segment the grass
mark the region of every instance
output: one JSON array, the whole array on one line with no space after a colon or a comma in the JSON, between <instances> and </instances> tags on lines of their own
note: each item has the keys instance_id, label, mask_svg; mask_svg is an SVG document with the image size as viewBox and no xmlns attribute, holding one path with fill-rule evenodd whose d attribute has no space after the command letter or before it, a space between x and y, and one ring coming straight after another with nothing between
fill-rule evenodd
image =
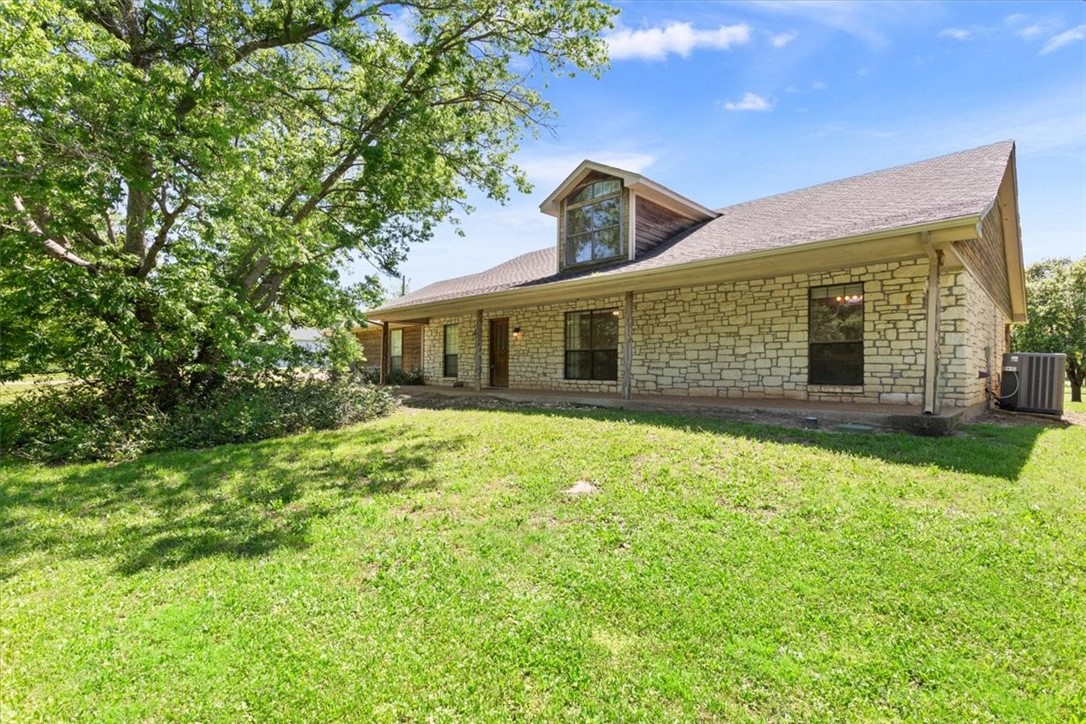
<instances>
[{"instance_id":1,"label":"grass","mask_svg":"<svg viewBox=\"0 0 1086 724\"><path fill-rule=\"evenodd\" d=\"M1069 412L1081 414L1086 414L1086 400L1079 402L1071 402L1071 387L1069 383L1065 383L1065 399L1064 408L1065 412Z\"/></svg>"},{"instance_id":2,"label":"grass","mask_svg":"<svg viewBox=\"0 0 1086 724\"><path fill-rule=\"evenodd\" d=\"M39 387L44 384L62 384L68 381L67 375L59 373L46 373L48 374L30 375L18 380L0 383L0 404L10 402L16 398Z\"/></svg>"},{"instance_id":3,"label":"grass","mask_svg":"<svg viewBox=\"0 0 1086 724\"><path fill-rule=\"evenodd\" d=\"M977 426L954 438L837 434L603 411L403 411L387 419L338 431L205 451L153 455L117 466L0 467L0 589L2 678L0 720L322 721L327 720L1019 720L1064 721L1086 709L1086 492L1082 480L1086 428ZM576 498L563 492L578 479L592 481L600 492Z\"/></svg>"}]
</instances>

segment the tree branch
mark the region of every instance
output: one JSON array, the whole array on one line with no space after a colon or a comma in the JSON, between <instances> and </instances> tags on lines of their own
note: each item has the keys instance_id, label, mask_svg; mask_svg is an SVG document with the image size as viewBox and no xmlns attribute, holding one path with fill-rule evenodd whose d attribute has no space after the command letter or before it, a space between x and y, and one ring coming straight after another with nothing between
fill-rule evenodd
<instances>
[{"instance_id":1,"label":"tree branch","mask_svg":"<svg viewBox=\"0 0 1086 724\"><path fill-rule=\"evenodd\" d=\"M30 233L40 238L44 249L48 255L60 260L81 268L94 276L99 272L95 264L84 259L70 250L62 237L54 238L48 234L33 216L26 208L24 202L18 195L14 195L13 200L16 211L23 217L26 228Z\"/></svg>"}]
</instances>

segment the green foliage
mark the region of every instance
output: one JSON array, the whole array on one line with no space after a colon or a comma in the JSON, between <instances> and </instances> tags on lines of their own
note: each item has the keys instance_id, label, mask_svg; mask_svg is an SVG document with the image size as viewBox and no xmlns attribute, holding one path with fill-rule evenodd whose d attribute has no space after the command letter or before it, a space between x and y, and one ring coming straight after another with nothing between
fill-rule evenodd
<instances>
[{"instance_id":1,"label":"green foliage","mask_svg":"<svg viewBox=\"0 0 1086 724\"><path fill-rule=\"evenodd\" d=\"M605 46L599 36L615 11L598 0L379 2L368 0L305 0L283 3L88 3L75 0L27 0L0 4L0 336L4 339L0 372L6 380L51 366L100 386L155 389L159 407L178 403L185 388L204 388L240 363L260 370L293 358L288 327L338 328L378 301L380 290L376 276L351 285L340 274L350 260L363 260L392 273L411 245L427 239L435 223L462 209L472 186L504 201L513 187L526 191L525 177L510 160L520 138L553 117L539 90L553 74L601 70Z\"/></svg>"},{"instance_id":2,"label":"green foliage","mask_svg":"<svg viewBox=\"0 0 1086 724\"><path fill-rule=\"evenodd\" d=\"M424 384L424 379L422 369L415 369L395 370L388 372L388 384L395 385L401 386L406 385L420 385Z\"/></svg>"},{"instance_id":3,"label":"green foliage","mask_svg":"<svg viewBox=\"0 0 1086 724\"><path fill-rule=\"evenodd\" d=\"M332 429L388 414L399 402L389 391L342 376L327 380L281 375L258 380L234 378L198 399L188 399L163 412L145 397L109 393L93 386L81 384L42 387L0 407L0 431L4 455L46 463L129 459L146 452L182 448L202 448L228 443L249 442L311 430Z\"/></svg>"},{"instance_id":4,"label":"green foliage","mask_svg":"<svg viewBox=\"0 0 1086 724\"><path fill-rule=\"evenodd\" d=\"M621 411L519 409L515 411L412 410L351 428L212 450L151 455L117 465L0 467L0 599L3 603L1 710L16 721L115 721L826 722L1068 722L1081 715L1086 668L1086 582L1083 577L1086 488L1080 483L1086 427L966 426L954 436L850 435ZM565 493L579 479L599 487L594 495Z\"/></svg>"},{"instance_id":5,"label":"green foliage","mask_svg":"<svg viewBox=\"0 0 1086 724\"><path fill-rule=\"evenodd\" d=\"M1067 376L1072 388L1072 401L1081 402L1081 391L1086 378L1086 258L1075 261L1068 259L1050 259L1033 264L1027 270L1027 322L1014 329L1012 338L1014 350L1026 352L1061 352L1067 355Z\"/></svg>"}]
</instances>

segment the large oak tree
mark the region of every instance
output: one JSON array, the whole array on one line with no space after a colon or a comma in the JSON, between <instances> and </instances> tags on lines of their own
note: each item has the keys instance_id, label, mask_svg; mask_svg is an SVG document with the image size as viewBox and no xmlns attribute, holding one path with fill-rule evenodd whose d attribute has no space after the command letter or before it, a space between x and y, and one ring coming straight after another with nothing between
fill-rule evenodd
<instances>
[{"instance_id":1,"label":"large oak tree","mask_svg":"<svg viewBox=\"0 0 1086 724\"><path fill-rule=\"evenodd\" d=\"M1066 376L1071 385L1072 401L1080 402L1082 398L1082 387L1086 379L1086 258L1075 261L1068 259L1049 259L1030 265L1026 272L1027 294L1027 322L1013 330L1013 346L1016 351L1030 352L1066 353Z\"/></svg>"},{"instance_id":2,"label":"large oak tree","mask_svg":"<svg viewBox=\"0 0 1086 724\"><path fill-rule=\"evenodd\" d=\"M147 388L166 403L214 381L239 362L250 368L273 364L286 353L284 330L291 325L335 326L372 301L380 286L374 277L352 285L341 275L348 258L364 258L378 270L393 271L410 245L428 238L434 224L464 207L471 187L503 201L513 188L527 190L526 180L510 159L520 137L548 123L552 113L540 94L550 76L580 71L599 72L607 58L600 32L610 25L613 9L595 0L425 0L401 2L338 0L23 0L0 5L0 324L4 377L51 365L114 389Z\"/></svg>"}]
</instances>

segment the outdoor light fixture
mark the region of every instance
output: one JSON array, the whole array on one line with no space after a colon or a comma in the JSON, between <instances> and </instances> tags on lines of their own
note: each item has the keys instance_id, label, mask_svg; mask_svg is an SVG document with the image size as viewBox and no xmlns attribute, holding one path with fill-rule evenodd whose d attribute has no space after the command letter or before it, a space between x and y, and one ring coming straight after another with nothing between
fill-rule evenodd
<instances>
[{"instance_id":1,"label":"outdoor light fixture","mask_svg":"<svg viewBox=\"0 0 1086 724\"><path fill-rule=\"evenodd\" d=\"M522 337L522 332L520 326L516 326L513 330L513 337L515 341L520 341Z\"/></svg>"}]
</instances>

